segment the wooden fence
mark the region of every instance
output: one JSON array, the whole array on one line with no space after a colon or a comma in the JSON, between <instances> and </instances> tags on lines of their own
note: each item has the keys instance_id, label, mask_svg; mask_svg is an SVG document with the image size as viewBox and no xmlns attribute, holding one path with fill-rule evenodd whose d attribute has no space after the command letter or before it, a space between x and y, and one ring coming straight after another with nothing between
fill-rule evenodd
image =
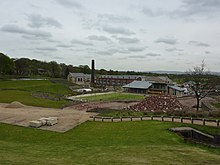
<instances>
[{"instance_id":1,"label":"wooden fence","mask_svg":"<svg viewBox=\"0 0 220 165\"><path fill-rule=\"evenodd\" d=\"M150 120L155 120L164 121L175 122L188 123L202 125L212 126L216 126L219 127L220 125L220 120L211 119L201 118L182 117L176 116L143 116L135 117L137 116L121 117L106 117L94 116L90 116L90 119L94 121L109 122L118 122L127 121Z\"/></svg>"}]
</instances>

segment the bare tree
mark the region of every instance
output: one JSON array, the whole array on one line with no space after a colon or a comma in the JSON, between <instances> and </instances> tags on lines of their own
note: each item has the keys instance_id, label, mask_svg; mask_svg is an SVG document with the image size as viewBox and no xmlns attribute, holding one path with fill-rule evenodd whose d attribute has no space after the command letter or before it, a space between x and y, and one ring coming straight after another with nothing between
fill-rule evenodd
<instances>
[{"instance_id":1,"label":"bare tree","mask_svg":"<svg viewBox=\"0 0 220 165\"><path fill-rule=\"evenodd\" d=\"M218 82L218 77L211 74L209 70L207 70L206 65L204 61L204 59L201 64L199 66L195 66L193 69L188 71L187 79L192 81L192 85L189 87L191 88L193 92L197 102L196 106L197 112L199 109L201 100L206 97L212 92L215 91L215 88Z\"/></svg>"}]
</instances>

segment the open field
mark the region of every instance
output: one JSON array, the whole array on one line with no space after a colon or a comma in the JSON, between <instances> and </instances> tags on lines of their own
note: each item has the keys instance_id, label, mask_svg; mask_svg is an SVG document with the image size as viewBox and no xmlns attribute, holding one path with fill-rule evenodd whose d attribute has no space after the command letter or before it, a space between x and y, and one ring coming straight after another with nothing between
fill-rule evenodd
<instances>
[{"instance_id":1,"label":"open field","mask_svg":"<svg viewBox=\"0 0 220 165\"><path fill-rule=\"evenodd\" d=\"M47 80L29 80L25 81L20 80L16 81L0 81L0 102L7 103L9 103L13 101L18 101L24 104L28 105L46 107L59 108L66 104L68 101L62 98L60 99L56 99L58 96L70 94L71 92L67 85L60 83L52 83L51 81ZM38 97L34 97L33 95L36 94L42 96L40 95L45 95L45 92L50 98L54 98L55 99L50 99Z\"/></svg>"},{"instance_id":2,"label":"open field","mask_svg":"<svg viewBox=\"0 0 220 165\"><path fill-rule=\"evenodd\" d=\"M182 165L189 164L204 164L215 165L220 163L220 149L216 149L205 147L198 145L184 142L182 138L178 137L175 133L169 131L168 128L179 126L186 126L186 124L170 123L164 123L156 121L137 121L135 122L109 123L91 122L87 122L65 133L58 133L35 129L13 126L5 124L0 124L0 130L1 134L0 139L0 164L8 165L15 164L13 165L20 164L24 165L29 164L44 164L53 165L58 164L67 165L76 164L90 165L107 164L105 165L113 164L119 165L123 164L127 165L134 164L174 164ZM217 128L197 126L193 126L197 128L205 128L204 130L211 132Z\"/></svg>"},{"instance_id":3,"label":"open field","mask_svg":"<svg viewBox=\"0 0 220 165\"><path fill-rule=\"evenodd\" d=\"M86 97L81 96L80 98L85 100L92 101L128 101L139 100L143 100L145 98L144 95L136 94L126 93L122 93L116 92L118 93L110 93L109 95L109 93L101 95L100 95L84 96Z\"/></svg>"}]
</instances>

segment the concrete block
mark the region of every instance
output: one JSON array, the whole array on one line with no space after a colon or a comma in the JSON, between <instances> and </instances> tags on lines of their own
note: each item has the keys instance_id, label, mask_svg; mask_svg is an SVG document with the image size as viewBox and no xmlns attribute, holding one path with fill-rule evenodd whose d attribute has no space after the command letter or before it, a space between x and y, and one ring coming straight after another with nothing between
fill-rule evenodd
<instances>
[{"instance_id":1,"label":"concrete block","mask_svg":"<svg viewBox=\"0 0 220 165\"><path fill-rule=\"evenodd\" d=\"M30 121L29 124L30 127L38 128L42 126L42 122L40 121Z\"/></svg>"}]
</instances>

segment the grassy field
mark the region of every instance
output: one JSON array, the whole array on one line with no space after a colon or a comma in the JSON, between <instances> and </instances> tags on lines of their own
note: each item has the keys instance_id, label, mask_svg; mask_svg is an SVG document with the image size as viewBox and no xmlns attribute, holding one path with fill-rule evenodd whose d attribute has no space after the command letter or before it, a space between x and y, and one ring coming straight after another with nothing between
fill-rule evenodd
<instances>
[{"instance_id":1,"label":"grassy field","mask_svg":"<svg viewBox=\"0 0 220 165\"><path fill-rule=\"evenodd\" d=\"M97 95L92 96L80 97L83 99L90 101L127 101L138 100L142 100L144 99L144 95L137 94L125 93L109 93L111 94Z\"/></svg>"},{"instance_id":2,"label":"grassy field","mask_svg":"<svg viewBox=\"0 0 220 165\"><path fill-rule=\"evenodd\" d=\"M57 97L57 95L66 95L72 93L66 84L58 83L54 83L49 80L32 80L24 81L20 80L18 81L0 81L0 102L9 103L13 101L18 101L24 104L28 105L46 107L60 108L61 107L68 102L69 101L67 101L63 99L57 101L50 99L32 97L34 93L46 93L50 95L50 96Z\"/></svg>"},{"instance_id":3,"label":"grassy field","mask_svg":"<svg viewBox=\"0 0 220 165\"><path fill-rule=\"evenodd\" d=\"M184 142L182 138L178 137L175 133L169 131L168 128L182 125L186 124L166 122L163 123L158 121L140 121L138 122L106 123L96 122L87 122L63 134L35 129L13 126L4 124L0 124L0 130L1 134L0 139L0 164L9 165L30 165L41 164L54 165L58 164L67 165L75 164L80 165L108 165L115 164L113 165L148 164L163 164L167 165L174 164L182 165L189 164L204 164L215 165L220 163L220 149L215 149L206 147L199 145ZM218 128L195 126L199 128L211 133L218 131Z\"/></svg>"}]
</instances>

